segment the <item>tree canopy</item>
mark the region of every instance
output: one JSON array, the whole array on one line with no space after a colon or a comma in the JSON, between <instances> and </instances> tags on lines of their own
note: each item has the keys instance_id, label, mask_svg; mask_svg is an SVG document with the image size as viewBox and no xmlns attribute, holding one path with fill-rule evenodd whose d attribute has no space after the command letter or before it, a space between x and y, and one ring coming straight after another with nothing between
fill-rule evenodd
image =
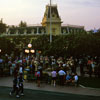
<instances>
[{"instance_id":1,"label":"tree canopy","mask_svg":"<svg viewBox=\"0 0 100 100\"><path fill-rule=\"evenodd\" d=\"M6 32L6 24L4 23L3 22L1 18L0 25L0 34L4 34L2 33Z\"/></svg>"},{"instance_id":2,"label":"tree canopy","mask_svg":"<svg viewBox=\"0 0 100 100\"><path fill-rule=\"evenodd\" d=\"M9 54L13 52L19 54L20 52L24 52L24 49L27 48L28 42L29 44L31 40L32 48L35 50L41 51L42 56L43 55L56 56L64 56L62 57L70 56L74 56L79 57L81 55L86 54L84 55L96 56L100 56L100 37L99 33L95 34L73 34L65 35L53 36L53 41L54 42L50 43L49 35L45 35L31 36L30 37L26 36L21 36L17 37L19 36L14 37L16 36L9 38L10 37L0 38L0 48L4 50L5 52L9 53Z\"/></svg>"},{"instance_id":3,"label":"tree canopy","mask_svg":"<svg viewBox=\"0 0 100 100\"><path fill-rule=\"evenodd\" d=\"M19 27L27 27L27 23L22 21L19 23Z\"/></svg>"}]
</instances>

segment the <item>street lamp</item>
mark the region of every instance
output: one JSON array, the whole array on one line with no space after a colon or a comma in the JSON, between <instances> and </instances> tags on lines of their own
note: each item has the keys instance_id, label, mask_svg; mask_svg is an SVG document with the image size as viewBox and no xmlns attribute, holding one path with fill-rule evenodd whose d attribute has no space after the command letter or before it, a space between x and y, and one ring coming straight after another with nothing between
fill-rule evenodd
<instances>
[{"instance_id":1,"label":"street lamp","mask_svg":"<svg viewBox=\"0 0 100 100\"><path fill-rule=\"evenodd\" d=\"M28 46L28 48L32 48L32 44L29 43Z\"/></svg>"},{"instance_id":2,"label":"street lamp","mask_svg":"<svg viewBox=\"0 0 100 100\"><path fill-rule=\"evenodd\" d=\"M27 53L29 53L29 50L27 49L25 49L25 53L29 54Z\"/></svg>"},{"instance_id":3,"label":"street lamp","mask_svg":"<svg viewBox=\"0 0 100 100\"><path fill-rule=\"evenodd\" d=\"M35 50L31 49L30 51L31 53L35 53Z\"/></svg>"},{"instance_id":4,"label":"street lamp","mask_svg":"<svg viewBox=\"0 0 100 100\"><path fill-rule=\"evenodd\" d=\"M32 54L36 52L35 51L34 49L30 49L32 48L32 44L29 43L28 45L28 49L25 49L25 53L29 54L30 57L31 52Z\"/></svg>"},{"instance_id":5,"label":"street lamp","mask_svg":"<svg viewBox=\"0 0 100 100\"><path fill-rule=\"evenodd\" d=\"M2 50L0 48L0 54Z\"/></svg>"},{"instance_id":6,"label":"street lamp","mask_svg":"<svg viewBox=\"0 0 100 100\"><path fill-rule=\"evenodd\" d=\"M1 55L2 50L0 48L0 57Z\"/></svg>"}]
</instances>

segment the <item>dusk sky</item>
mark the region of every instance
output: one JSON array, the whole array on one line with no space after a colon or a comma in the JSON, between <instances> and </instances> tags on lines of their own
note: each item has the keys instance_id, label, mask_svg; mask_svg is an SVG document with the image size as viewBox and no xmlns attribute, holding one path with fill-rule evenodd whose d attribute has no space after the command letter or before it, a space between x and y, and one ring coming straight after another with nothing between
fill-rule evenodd
<instances>
[{"instance_id":1,"label":"dusk sky","mask_svg":"<svg viewBox=\"0 0 100 100\"><path fill-rule=\"evenodd\" d=\"M90 30L88 29L100 28L100 0L52 0L53 5L54 4L57 4L59 13L61 18L63 22L63 24L65 24L80 25L85 26L85 29ZM44 15L45 7L49 2L51 0L0 0L0 19L3 18L4 23L8 24L9 25L17 25L19 24L21 20L27 22L27 24L40 24Z\"/></svg>"}]
</instances>

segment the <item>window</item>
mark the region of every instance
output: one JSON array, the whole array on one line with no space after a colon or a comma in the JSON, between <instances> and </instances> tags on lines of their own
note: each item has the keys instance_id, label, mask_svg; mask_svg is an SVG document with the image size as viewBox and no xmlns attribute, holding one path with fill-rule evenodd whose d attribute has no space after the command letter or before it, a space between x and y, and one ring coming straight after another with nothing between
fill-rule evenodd
<instances>
[{"instance_id":1,"label":"window","mask_svg":"<svg viewBox=\"0 0 100 100\"><path fill-rule=\"evenodd\" d=\"M55 17L54 13L53 15L52 13L52 17Z\"/></svg>"},{"instance_id":2,"label":"window","mask_svg":"<svg viewBox=\"0 0 100 100\"><path fill-rule=\"evenodd\" d=\"M52 31L55 35L56 31L56 28L52 28Z\"/></svg>"},{"instance_id":3,"label":"window","mask_svg":"<svg viewBox=\"0 0 100 100\"><path fill-rule=\"evenodd\" d=\"M66 33L66 29L63 29L63 33L65 34Z\"/></svg>"}]
</instances>

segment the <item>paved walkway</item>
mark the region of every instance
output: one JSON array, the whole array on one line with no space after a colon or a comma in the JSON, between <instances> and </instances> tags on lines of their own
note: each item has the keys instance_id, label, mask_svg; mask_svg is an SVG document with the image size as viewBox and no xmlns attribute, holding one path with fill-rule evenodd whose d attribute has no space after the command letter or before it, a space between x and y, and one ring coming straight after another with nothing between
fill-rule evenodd
<instances>
[{"instance_id":1,"label":"paved walkway","mask_svg":"<svg viewBox=\"0 0 100 100\"><path fill-rule=\"evenodd\" d=\"M44 84L44 83L40 85L42 86L38 87L37 88L37 84L34 82L24 82L24 88L27 89L41 90L48 91L58 92L67 93L78 94L85 95L96 96L100 96L100 89L87 88L83 87L77 87L69 86L71 87L63 86L59 86L57 85L56 87L52 86L49 84ZM12 77L0 77L0 86L3 86L12 87L12 79L13 81Z\"/></svg>"}]
</instances>

